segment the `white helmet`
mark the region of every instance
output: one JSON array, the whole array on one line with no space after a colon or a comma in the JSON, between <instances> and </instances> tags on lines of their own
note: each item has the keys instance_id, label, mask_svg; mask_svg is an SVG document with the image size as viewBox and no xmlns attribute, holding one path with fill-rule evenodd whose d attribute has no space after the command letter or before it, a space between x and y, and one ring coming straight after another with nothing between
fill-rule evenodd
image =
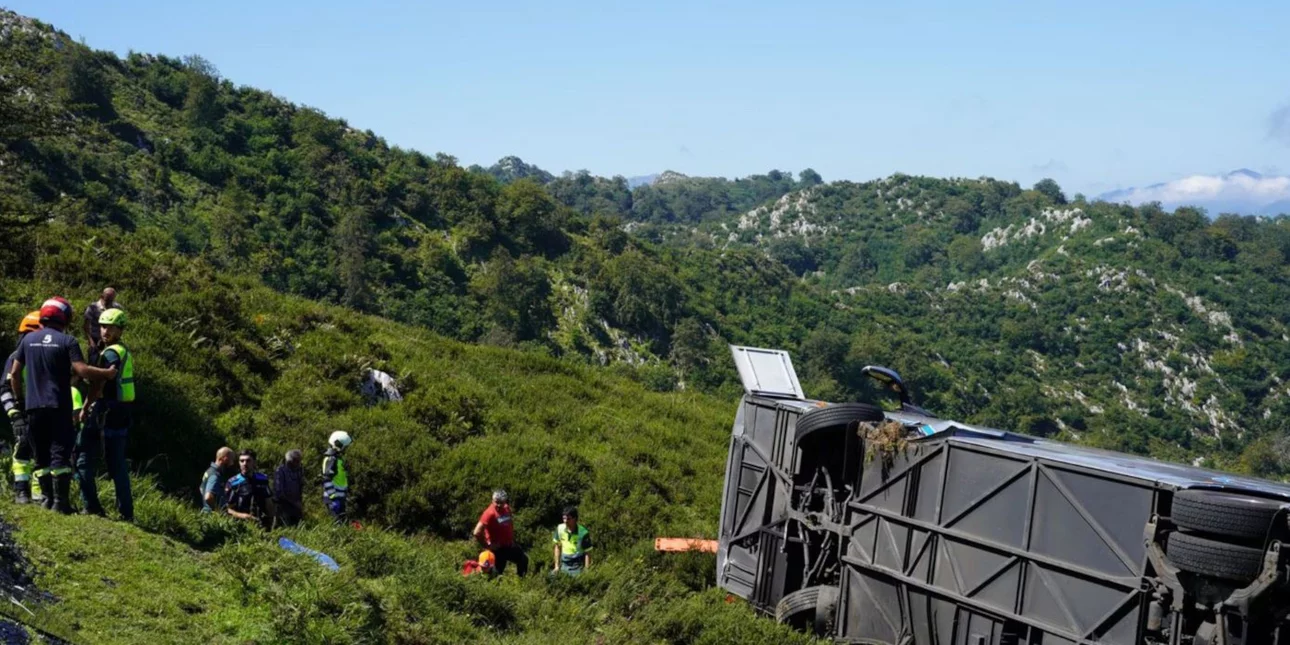
<instances>
[{"instance_id":1,"label":"white helmet","mask_svg":"<svg viewBox=\"0 0 1290 645\"><path fill-rule=\"evenodd\" d=\"M329 445L333 448L339 450L343 450L349 446L352 442L352 439L349 434L343 431L336 431L331 434L328 440Z\"/></svg>"}]
</instances>

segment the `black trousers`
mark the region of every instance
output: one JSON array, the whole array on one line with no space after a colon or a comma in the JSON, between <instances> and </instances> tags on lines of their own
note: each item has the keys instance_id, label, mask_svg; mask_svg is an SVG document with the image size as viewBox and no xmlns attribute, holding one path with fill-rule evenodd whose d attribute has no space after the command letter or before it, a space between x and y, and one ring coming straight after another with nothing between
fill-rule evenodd
<instances>
[{"instance_id":1,"label":"black trousers","mask_svg":"<svg viewBox=\"0 0 1290 645\"><path fill-rule=\"evenodd\" d=\"M302 520L302 512L294 507L280 500L276 502L278 518L282 526L297 526Z\"/></svg>"},{"instance_id":2,"label":"black trousers","mask_svg":"<svg viewBox=\"0 0 1290 645\"><path fill-rule=\"evenodd\" d=\"M15 437L13 455L13 459L20 461L27 462L33 460L34 449L29 437L29 422L25 415L21 414L15 417L9 417Z\"/></svg>"},{"instance_id":3,"label":"black trousers","mask_svg":"<svg viewBox=\"0 0 1290 645\"><path fill-rule=\"evenodd\" d=\"M73 454L76 436L71 411L58 409L37 409L27 411L29 423L28 434L32 443L37 470L50 470L55 475L72 473L73 467Z\"/></svg>"},{"instance_id":4,"label":"black trousers","mask_svg":"<svg viewBox=\"0 0 1290 645\"><path fill-rule=\"evenodd\" d=\"M526 575L529 563L528 558L524 551L517 546L500 547L493 550L496 560L496 569L498 574L504 573L508 562L515 562L518 575L522 577Z\"/></svg>"}]
</instances>

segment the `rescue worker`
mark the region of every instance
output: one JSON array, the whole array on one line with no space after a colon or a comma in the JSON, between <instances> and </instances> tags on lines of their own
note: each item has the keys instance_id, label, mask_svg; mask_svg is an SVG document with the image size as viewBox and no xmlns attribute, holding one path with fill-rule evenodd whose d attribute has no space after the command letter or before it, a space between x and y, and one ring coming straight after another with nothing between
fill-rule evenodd
<instances>
[{"instance_id":1,"label":"rescue worker","mask_svg":"<svg viewBox=\"0 0 1290 645\"><path fill-rule=\"evenodd\" d=\"M16 350L6 358L0 380L0 402L13 430L14 440L12 459L12 471L14 479L15 502L19 504L43 501L42 490L32 478L33 470L33 446L29 439L28 420L11 385L8 375L17 354ZM19 343L30 333L37 331L41 328L39 311L33 311L25 316L18 325Z\"/></svg>"},{"instance_id":2,"label":"rescue worker","mask_svg":"<svg viewBox=\"0 0 1290 645\"><path fill-rule=\"evenodd\" d=\"M514 529L509 497L505 490L493 491L492 502L482 513L473 531L473 537L496 556L497 573L504 573L508 562L515 562L519 577L526 575L528 564L527 554L514 543Z\"/></svg>"},{"instance_id":3,"label":"rescue worker","mask_svg":"<svg viewBox=\"0 0 1290 645\"><path fill-rule=\"evenodd\" d=\"M72 471L72 457L76 435L72 417L71 375L75 375L91 383L117 378L117 368L100 369L86 364L76 339L64 332L73 308L65 299L55 297L45 301L40 310L42 329L37 333L28 334L20 344L8 376L12 390L17 396L21 385L21 400L29 421L29 436L34 448L37 480L45 494L44 507L66 514L71 513L70 490Z\"/></svg>"},{"instance_id":4,"label":"rescue worker","mask_svg":"<svg viewBox=\"0 0 1290 645\"><path fill-rule=\"evenodd\" d=\"M99 299L89 304L83 314L83 327L88 347L89 363L95 366L99 354L105 345L101 337L101 329L99 320L103 312L117 306L115 289L108 287L103 290Z\"/></svg>"},{"instance_id":5,"label":"rescue worker","mask_svg":"<svg viewBox=\"0 0 1290 645\"><path fill-rule=\"evenodd\" d=\"M119 308L110 308L103 311L98 322L101 328L102 339L97 367L118 369L117 378L96 384L90 391L84 416L85 426L81 431L82 445L76 460L77 475L86 512L99 515L106 515L98 502L95 478L98 455L101 446L105 455L108 473L113 482L117 509L123 521L133 522L133 503L126 453L128 431L132 421L132 410L136 397L133 355L122 342L122 334L128 323L126 312Z\"/></svg>"},{"instance_id":6,"label":"rescue worker","mask_svg":"<svg viewBox=\"0 0 1290 645\"><path fill-rule=\"evenodd\" d=\"M234 451L228 447L222 447L217 450L215 459L203 476L199 489L203 506L201 512L210 512L223 509L226 502L226 488L228 480L235 470L234 463Z\"/></svg>"},{"instance_id":7,"label":"rescue worker","mask_svg":"<svg viewBox=\"0 0 1290 645\"><path fill-rule=\"evenodd\" d=\"M323 459L323 487L324 501L328 510L337 522L343 522L346 516L347 497L349 488L349 477L343 456L344 452L352 442L351 437L345 431L336 431L331 434L328 440L328 448Z\"/></svg>"},{"instance_id":8,"label":"rescue worker","mask_svg":"<svg viewBox=\"0 0 1290 645\"><path fill-rule=\"evenodd\" d=\"M463 565L462 576L469 576L478 573L491 577L495 572L495 557L490 551L486 550L479 555L478 560L466 560Z\"/></svg>"},{"instance_id":9,"label":"rescue worker","mask_svg":"<svg viewBox=\"0 0 1290 645\"><path fill-rule=\"evenodd\" d=\"M72 398L72 421L76 434L76 438L72 462L76 463L80 458L81 444L81 436L83 429L83 425L81 421L85 398L82 392L78 377L73 377L71 390ZM102 512L92 513L91 507L83 506L82 513L102 515ZM92 497L95 507L99 506L96 494ZM82 500L85 500L85 492L82 487ZM74 472L72 478L78 478Z\"/></svg>"},{"instance_id":10,"label":"rescue worker","mask_svg":"<svg viewBox=\"0 0 1290 645\"><path fill-rule=\"evenodd\" d=\"M239 474L230 479L226 487L227 513L238 519L258 522L265 528L270 528L275 512L268 475L257 471L256 456L254 450L244 448L239 455Z\"/></svg>"},{"instance_id":11,"label":"rescue worker","mask_svg":"<svg viewBox=\"0 0 1290 645\"><path fill-rule=\"evenodd\" d=\"M563 572L570 575L579 575L590 566L590 558L587 552L592 546L587 528L578 523L578 509L571 506L563 510L562 521L553 532L553 573Z\"/></svg>"},{"instance_id":12,"label":"rescue worker","mask_svg":"<svg viewBox=\"0 0 1290 645\"><path fill-rule=\"evenodd\" d=\"M303 494L304 474L302 464L302 452L296 448L286 452L284 463L280 465L275 472L273 486L279 519L284 526L296 526L303 517Z\"/></svg>"}]
</instances>

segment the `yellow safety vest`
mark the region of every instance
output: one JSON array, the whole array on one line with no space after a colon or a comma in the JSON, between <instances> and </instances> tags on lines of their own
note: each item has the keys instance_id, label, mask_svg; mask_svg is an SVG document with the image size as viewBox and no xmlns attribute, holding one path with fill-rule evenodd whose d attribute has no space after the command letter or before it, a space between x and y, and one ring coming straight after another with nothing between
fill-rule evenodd
<instances>
[{"instance_id":1,"label":"yellow safety vest","mask_svg":"<svg viewBox=\"0 0 1290 645\"><path fill-rule=\"evenodd\" d=\"M343 460L340 454L329 451L324 458L324 474L327 466L327 459L331 458L335 459L335 473L332 480L323 482L324 494L327 499L346 497L348 489L348 480L347 471Z\"/></svg>"},{"instance_id":2,"label":"yellow safety vest","mask_svg":"<svg viewBox=\"0 0 1290 645\"><path fill-rule=\"evenodd\" d=\"M560 547L562 561L568 564L581 564L584 554L582 547L584 539L589 533L585 526L578 524L576 533L569 531L565 523L561 523L556 528L554 540Z\"/></svg>"},{"instance_id":3,"label":"yellow safety vest","mask_svg":"<svg viewBox=\"0 0 1290 645\"><path fill-rule=\"evenodd\" d=\"M135 401L135 393L132 355L126 347L120 344L114 344L104 349L104 355L108 351L115 351L123 360L116 379L117 391L117 402L128 403Z\"/></svg>"}]
</instances>

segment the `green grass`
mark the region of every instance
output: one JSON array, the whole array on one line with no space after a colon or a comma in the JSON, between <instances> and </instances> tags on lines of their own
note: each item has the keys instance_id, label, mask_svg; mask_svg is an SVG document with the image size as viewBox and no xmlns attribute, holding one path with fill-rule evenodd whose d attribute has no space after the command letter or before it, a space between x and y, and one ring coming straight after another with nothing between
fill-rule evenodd
<instances>
[{"instance_id":1,"label":"green grass","mask_svg":"<svg viewBox=\"0 0 1290 645\"><path fill-rule=\"evenodd\" d=\"M132 320L125 339L134 352L141 400L128 451L135 478L137 526L89 517L64 517L0 501L0 515L17 527L16 540L37 567L37 585L60 600L37 608L36 622L83 642L323 643L596 642L791 642L803 640L714 588L715 559L711 554L657 555L650 544L656 535L716 537L723 467L735 401L690 393L653 393L629 371L600 369L542 354L458 343L415 328L276 293L253 281L217 274L204 264L156 250L143 234L76 243L87 235L54 227L42 237L32 279L0 279L0 320L13 320L51 293L62 293L81 309L100 285L114 283ZM331 554L343 567L338 574L277 548L275 536L196 511L196 484L218 446L257 448L265 471L271 471L290 447L305 450L308 525L289 534L301 543ZM516 504L517 536L538 576L490 580L461 578L460 563L479 552L468 535L494 486L508 488ZM356 437L348 458L362 531L328 525L319 499L321 454L327 434L338 428ZM568 503L577 503L596 543L595 566L579 580L549 579L550 531ZM380 368L398 377L404 401L369 405L356 393L363 368ZM111 509L112 486L101 479L100 498Z\"/></svg>"},{"instance_id":2,"label":"green grass","mask_svg":"<svg viewBox=\"0 0 1290 645\"><path fill-rule=\"evenodd\" d=\"M189 511L172 498L144 494L139 507L140 526L86 516L62 517L35 507L0 502L0 514L17 528L14 537L36 569L36 586L55 595L56 602L28 605L36 614L23 619L80 643L312 643L345 642L450 643L473 642L536 643L571 642L639 643L810 642L807 638L751 613L741 601L729 602L724 592L712 587L714 560L711 554L657 554L646 545L598 554L594 566L580 579L550 578L541 565L528 577L462 578L459 564L476 550L470 543L371 529L359 530L322 524L270 534L238 528L224 531L226 541L204 551L167 536L156 520ZM341 572L328 571L308 557L290 554L275 546L279 534L331 554L341 565ZM201 517L200 522L223 525L227 519Z\"/></svg>"}]
</instances>

